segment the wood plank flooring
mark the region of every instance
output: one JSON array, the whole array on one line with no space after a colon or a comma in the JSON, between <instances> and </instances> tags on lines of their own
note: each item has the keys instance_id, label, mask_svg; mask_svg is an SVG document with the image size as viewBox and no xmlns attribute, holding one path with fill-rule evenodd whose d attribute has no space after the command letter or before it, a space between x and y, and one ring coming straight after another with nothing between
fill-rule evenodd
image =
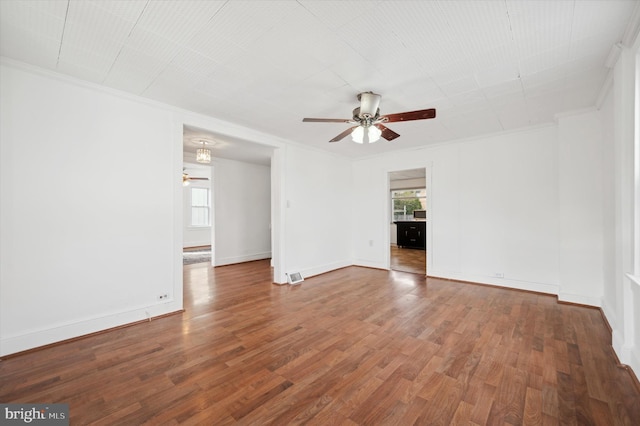
<instances>
[{"instance_id":1,"label":"wood plank flooring","mask_svg":"<svg viewBox=\"0 0 640 426\"><path fill-rule=\"evenodd\" d=\"M390 268L395 271L399 271L415 273L425 275L426 271L426 251L417 249L403 248L391 245L390 248Z\"/></svg>"},{"instance_id":2,"label":"wood plank flooring","mask_svg":"<svg viewBox=\"0 0 640 426\"><path fill-rule=\"evenodd\" d=\"M2 360L0 364L0 402L42 402L70 404L71 424L138 425L226 425L230 424L403 425L461 424L470 425L637 425L640 418L640 398L627 372L617 366L609 345L610 336L598 309L559 304L552 296L428 278L416 274L350 267L305 280L300 286L274 286L268 260L214 268L202 263L184 267L186 313L147 322Z\"/></svg>"}]
</instances>

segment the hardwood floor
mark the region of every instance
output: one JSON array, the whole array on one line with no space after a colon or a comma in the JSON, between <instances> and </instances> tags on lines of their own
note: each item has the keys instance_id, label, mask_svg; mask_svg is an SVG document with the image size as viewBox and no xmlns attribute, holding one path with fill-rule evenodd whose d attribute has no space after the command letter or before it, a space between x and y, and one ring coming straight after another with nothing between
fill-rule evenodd
<instances>
[{"instance_id":1,"label":"hardwood floor","mask_svg":"<svg viewBox=\"0 0 640 426\"><path fill-rule=\"evenodd\" d=\"M426 271L426 251L424 250L407 248L400 248L391 244L390 249L390 267L392 270L399 271L408 272L425 275Z\"/></svg>"},{"instance_id":2,"label":"hardwood floor","mask_svg":"<svg viewBox=\"0 0 640 426\"><path fill-rule=\"evenodd\" d=\"M139 425L206 424L280 425L304 423L322 425L409 424L528 425L632 425L640 420L640 398L627 371L617 367L609 344L610 336L598 309L556 303L556 297L428 278L415 274L350 267L305 280L300 286L273 285L268 260L214 268L202 263L184 267L186 312L5 359L0 362L0 400L4 402L70 403L71 424Z\"/></svg>"}]
</instances>

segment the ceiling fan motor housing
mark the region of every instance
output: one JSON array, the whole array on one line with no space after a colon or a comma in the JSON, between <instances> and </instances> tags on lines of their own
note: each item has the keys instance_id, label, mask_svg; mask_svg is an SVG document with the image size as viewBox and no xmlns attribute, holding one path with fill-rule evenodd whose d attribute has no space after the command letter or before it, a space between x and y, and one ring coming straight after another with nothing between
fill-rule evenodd
<instances>
[{"instance_id":1,"label":"ceiling fan motor housing","mask_svg":"<svg viewBox=\"0 0 640 426\"><path fill-rule=\"evenodd\" d=\"M367 116L361 113L361 108L359 107L353 110L353 121L365 128L370 126L376 122L379 118L379 108L373 116Z\"/></svg>"},{"instance_id":2,"label":"ceiling fan motor housing","mask_svg":"<svg viewBox=\"0 0 640 426\"><path fill-rule=\"evenodd\" d=\"M381 96L372 92L363 92L358 95L358 100L361 102L358 116L362 119L369 119L374 117L379 114L379 107Z\"/></svg>"}]
</instances>

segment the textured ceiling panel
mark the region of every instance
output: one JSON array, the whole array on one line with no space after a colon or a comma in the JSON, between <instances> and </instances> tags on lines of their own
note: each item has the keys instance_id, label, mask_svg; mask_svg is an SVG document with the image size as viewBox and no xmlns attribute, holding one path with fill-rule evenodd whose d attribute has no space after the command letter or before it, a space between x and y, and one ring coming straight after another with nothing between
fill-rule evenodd
<instances>
[{"instance_id":1,"label":"textured ceiling panel","mask_svg":"<svg viewBox=\"0 0 640 426\"><path fill-rule=\"evenodd\" d=\"M44 36L7 23L0 24L0 53L4 56L33 65L49 69L55 69L57 65L60 40Z\"/></svg>"},{"instance_id":2,"label":"textured ceiling panel","mask_svg":"<svg viewBox=\"0 0 640 426\"><path fill-rule=\"evenodd\" d=\"M385 5L377 0L371 1L364 0L360 1L328 0L324 1L310 0L299 0L298 3L300 3L304 9L308 11L329 29L335 29L348 24L356 18L371 11L371 10Z\"/></svg>"},{"instance_id":3,"label":"textured ceiling panel","mask_svg":"<svg viewBox=\"0 0 640 426\"><path fill-rule=\"evenodd\" d=\"M134 23L138 20L148 3L148 0L132 0L124 1L102 0L85 0L85 2L89 2L94 6L101 9L110 14L124 20L130 21ZM65 3L58 0L58 3Z\"/></svg>"},{"instance_id":4,"label":"textured ceiling panel","mask_svg":"<svg viewBox=\"0 0 640 426\"><path fill-rule=\"evenodd\" d=\"M262 37L267 31L273 27L275 20L279 20L279 15L283 2L257 1L238 1L234 2L227 2L212 18L207 24L203 31L207 38L205 46L197 45L196 49L201 48L207 49L206 44L219 44L232 43L239 47L247 47Z\"/></svg>"},{"instance_id":5,"label":"textured ceiling panel","mask_svg":"<svg viewBox=\"0 0 640 426\"><path fill-rule=\"evenodd\" d=\"M41 8L35 7L35 3L27 3L26 7L13 2L0 2L0 22L2 26L9 25L46 37L58 40L62 38L64 23L64 18L66 10L66 5L60 2L51 4L49 2L42 4L51 6L60 5L65 6L62 8L45 7Z\"/></svg>"},{"instance_id":6,"label":"textured ceiling panel","mask_svg":"<svg viewBox=\"0 0 640 426\"><path fill-rule=\"evenodd\" d=\"M613 45L620 42L638 4L636 0L445 0L417 1L301 0L297 1L99 0L0 0L0 53L6 57L233 122L339 154L358 157L552 121L559 112L593 106L609 70L603 65ZM432 120L393 123L392 129L402 136L395 141L364 145L326 142L347 127L339 123L302 123L302 117L349 118L358 104L357 93L370 90L382 95L380 111L385 114L435 107L438 115ZM226 144L228 151L238 141Z\"/></svg>"}]
</instances>

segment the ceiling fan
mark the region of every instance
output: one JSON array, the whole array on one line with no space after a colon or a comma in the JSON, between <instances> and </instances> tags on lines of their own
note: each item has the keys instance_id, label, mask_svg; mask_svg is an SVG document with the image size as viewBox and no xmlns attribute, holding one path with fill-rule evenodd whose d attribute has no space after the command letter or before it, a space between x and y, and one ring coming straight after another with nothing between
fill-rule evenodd
<instances>
[{"instance_id":1,"label":"ceiling fan","mask_svg":"<svg viewBox=\"0 0 640 426\"><path fill-rule=\"evenodd\" d=\"M356 124L333 138L328 142L336 142L341 140L350 133L354 142L359 143L372 143L377 141L381 137L389 141L393 140L401 135L386 127L383 123L428 119L436 118L436 109L428 109L399 113L380 115L379 105L381 96L370 91L358 94L357 98L360 102L360 107L354 109L352 119L312 118L303 118L302 122L334 122Z\"/></svg>"},{"instance_id":2,"label":"ceiling fan","mask_svg":"<svg viewBox=\"0 0 640 426\"><path fill-rule=\"evenodd\" d=\"M183 186L188 186L190 182L191 181L202 180L206 181L210 179L206 177L192 177L184 171L183 172L182 178Z\"/></svg>"}]
</instances>

